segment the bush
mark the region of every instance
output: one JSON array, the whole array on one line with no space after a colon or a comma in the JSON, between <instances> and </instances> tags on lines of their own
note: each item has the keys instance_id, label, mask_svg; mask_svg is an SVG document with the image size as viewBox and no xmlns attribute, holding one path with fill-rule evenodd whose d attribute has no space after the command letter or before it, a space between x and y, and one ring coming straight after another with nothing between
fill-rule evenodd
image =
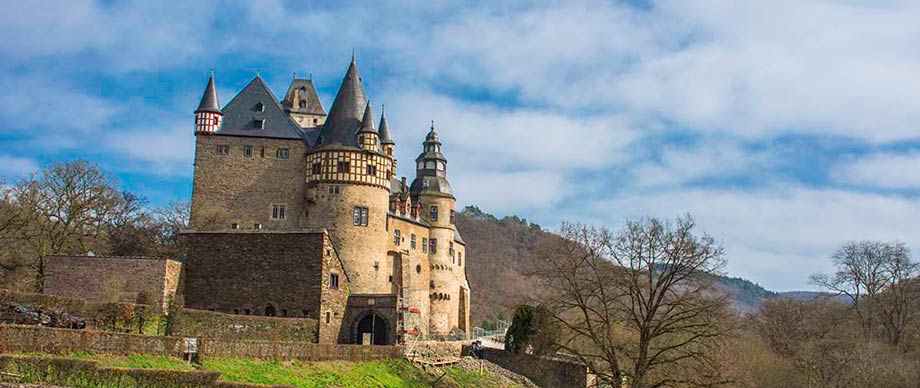
<instances>
[{"instance_id":1,"label":"bush","mask_svg":"<svg viewBox=\"0 0 920 388\"><path fill-rule=\"evenodd\" d=\"M219 381L214 384L214 388L297 388L296 386L290 385L277 384L273 385L269 385L249 383L229 382Z\"/></svg>"}]
</instances>

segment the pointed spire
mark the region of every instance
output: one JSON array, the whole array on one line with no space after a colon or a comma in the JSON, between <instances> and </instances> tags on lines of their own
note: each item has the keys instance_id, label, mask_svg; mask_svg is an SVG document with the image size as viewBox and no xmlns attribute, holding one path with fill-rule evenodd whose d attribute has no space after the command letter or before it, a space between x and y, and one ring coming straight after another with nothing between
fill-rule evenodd
<instances>
[{"instance_id":1,"label":"pointed spire","mask_svg":"<svg viewBox=\"0 0 920 388\"><path fill-rule=\"evenodd\" d=\"M365 108L364 114L362 120L362 124L359 133L365 132L378 133L374 125L374 121L371 106L369 101L368 101Z\"/></svg>"},{"instance_id":2,"label":"pointed spire","mask_svg":"<svg viewBox=\"0 0 920 388\"><path fill-rule=\"evenodd\" d=\"M426 142L439 142L439 136L435 130L434 120L432 120L431 123L430 130L426 137Z\"/></svg>"},{"instance_id":3,"label":"pointed spire","mask_svg":"<svg viewBox=\"0 0 920 388\"><path fill-rule=\"evenodd\" d=\"M214 81L214 73L212 68L205 91L201 99L198 107L195 111L195 113L202 112L208 112L221 113L220 106Z\"/></svg>"},{"instance_id":4,"label":"pointed spire","mask_svg":"<svg viewBox=\"0 0 920 388\"><path fill-rule=\"evenodd\" d=\"M382 144L395 144L391 136L388 126L385 113L385 106L382 106L382 112L379 126L378 127L379 136Z\"/></svg>"},{"instance_id":5,"label":"pointed spire","mask_svg":"<svg viewBox=\"0 0 920 388\"><path fill-rule=\"evenodd\" d=\"M362 118L367 102L361 79L354 58L350 64L340 87L336 95L325 124L324 124L319 137L319 145L337 144L349 146L357 146L356 132L362 127Z\"/></svg>"}]
</instances>

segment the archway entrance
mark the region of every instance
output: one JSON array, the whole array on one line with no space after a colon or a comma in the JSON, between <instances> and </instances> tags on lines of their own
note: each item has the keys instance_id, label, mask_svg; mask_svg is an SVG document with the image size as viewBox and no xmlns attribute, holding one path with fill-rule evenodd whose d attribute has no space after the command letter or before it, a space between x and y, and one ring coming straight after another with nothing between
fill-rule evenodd
<instances>
[{"instance_id":1,"label":"archway entrance","mask_svg":"<svg viewBox=\"0 0 920 388\"><path fill-rule=\"evenodd\" d=\"M369 345L386 345L389 343L387 338L388 332L388 326L384 318L372 313L367 315L357 322L355 343Z\"/></svg>"},{"instance_id":2,"label":"archway entrance","mask_svg":"<svg viewBox=\"0 0 920 388\"><path fill-rule=\"evenodd\" d=\"M276 311L274 307L275 306L270 305L265 308L264 315L267 316L273 317L276 316Z\"/></svg>"}]
</instances>

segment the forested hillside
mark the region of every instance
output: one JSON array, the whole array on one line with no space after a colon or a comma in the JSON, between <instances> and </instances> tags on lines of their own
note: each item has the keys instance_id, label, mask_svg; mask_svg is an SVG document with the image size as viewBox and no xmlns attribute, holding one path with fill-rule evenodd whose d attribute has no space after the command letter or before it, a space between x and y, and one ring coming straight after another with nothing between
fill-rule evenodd
<instances>
[{"instance_id":1,"label":"forested hillside","mask_svg":"<svg viewBox=\"0 0 920 388\"><path fill-rule=\"evenodd\" d=\"M485 321L510 317L510 311L519 304L534 300L541 287L538 279L531 275L538 241L551 233L517 216L505 217L500 219L473 206L468 206L457 216L457 224L467 245L469 265L467 269L472 292L471 309L471 323L475 326L482 326ZM720 277L719 288L732 294L732 306L741 311L751 311L757 308L762 301L779 295L743 278Z\"/></svg>"}]
</instances>

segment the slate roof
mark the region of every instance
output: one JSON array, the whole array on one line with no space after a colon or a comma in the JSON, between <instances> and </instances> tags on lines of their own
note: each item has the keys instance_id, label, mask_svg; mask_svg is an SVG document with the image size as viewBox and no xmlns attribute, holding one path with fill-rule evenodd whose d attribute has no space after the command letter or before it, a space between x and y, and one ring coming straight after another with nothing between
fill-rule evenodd
<instances>
[{"instance_id":1,"label":"slate roof","mask_svg":"<svg viewBox=\"0 0 920 388\"><path fill-rule=\"evenodd\" d=\"M413 181L410 187L410 191L414 197L422 194L440 194L452 197L452 190L450 185L446 178L441 176L417 176Z\"/></svg>"},{"instance_id":2,"label":"slate roof","mask_svg":"<svg viewBox=\"0 0 920 388\"><path fill-rule=\"evenodd\" d=\"M201 99L198 107L195 111L195 113L202 112L210 112L221 113L220 106L215 86L213 72L212 72L210 76L204 93Z\"/></svg>"},{"instance_id":3,"label":"slate roof","mask_svg":"<svg viewBox=\"0 0 920 388\"><path fill-rule=\"evenodd\" d=\"M326 120L318 137L317 147L328 147L360 148L358 144L356 135L361 126L363 114L367 105L367 101L360 76L353 58L336 96Z\"/></svg>"},{"instance_id":4,"label":"slate roof","mask_svg":"<svg viewBox=\"0 0 920 388\"><path fill-rule=\"evenodd\" d=\"M455 228L454 231L454 240L459 243L463 245L466 245L461 236L458 229Z\"/></svg>"},{"instance_id":5,"label":"slate roof","mask_svg":"<svg viewBox=\"0 0 920 388\"><path fill-rule=\"evenodd\" d=\"M290 119L276 97L267 86L259 75L257 76L245 87L223 108L224 118L220 128L216 134L282 139L293 139L304 140L303 132L297 124ZM258 120L262 120L262 129L257 128Z\"/></svg>"},{"instance_id":6,"label":"slate roof","mask_svg":"<svg viewBox=\"0 0 920 388\"><path fill-rule=\"evenodd\" d=\"M363 132L378 133L374 123L374 120L370 103L368 102L365 107L364 112L362 119L361 129L360 129L359 133Z\"/></svg>"},{"instance_id":7,"label":"slate roof","mask_svg":"<svg viewBox=\"0 0 920 388\"><path fill-rule=\"evenodd\" d=\"M326 113L319 98L312 80L308 79L298 79L294 78L291 83L284 99L281 104L285 109L285 111L291 112L308 114L325 115Z\"/></svg>"},{"instance_id":8,"label":"slate roof","mask_svg":"<svg viewBox=\"0 0 920 388\"><path fill-rule=\"evenodd\" d=\"M381 144L395 144L395 141L393 140L389 130L385 114L385 110L383 110L381 116L380 123L378 129L379 136Z\"/></svg>"}]
</instances>

